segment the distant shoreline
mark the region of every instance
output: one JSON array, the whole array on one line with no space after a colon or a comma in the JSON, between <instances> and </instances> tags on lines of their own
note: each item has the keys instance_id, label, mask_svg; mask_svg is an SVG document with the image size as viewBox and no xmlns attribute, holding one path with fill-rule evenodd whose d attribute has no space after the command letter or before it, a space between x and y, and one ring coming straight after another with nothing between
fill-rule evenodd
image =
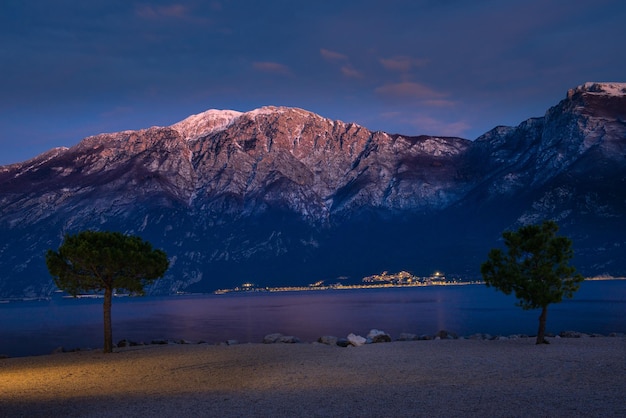
<instances>
[{"instance_id":1,"label":"distant shoreline","mask_svg":"<svg viewBox=\"0 0 626 418\"><path fill-rule=\"evenodd\" d=\"M345 290L373 289L388 288L413 288L418 287L441 286L481 285L485 283L481 281L469 281L465 282L459 281L455 282L449 281L450 282L430 283L426 284L422 283L408 284L393 284L389 283L381 284L364 284L344 285L340 284L324 286L287 286L275 287L253 288L249 289L243 288L219 289L213 292L213 294L220 294L242 292L284 292L307 291Z\"/></svg>"},{"instance_id":2,"label":"distant shoreline","mask_svg":"<svg viewBox=\"0 0 626 418\"><path fill-rule=\"evenodd\" d=\"M407 284L381 283L344 285L340 284L316 286L311 285L305 286L285 286L263 287L254 287L248 288L242 287L238 287L226 289L219 289L209 292L201 292L195 293L182 291L170 294L156 295L145 295L149 296L173 297L180 296L194 296L221 295L229 293L267 293L290 292L313 291L344 290L379 289L386 288L415 288L439 286L453 286L484 285L484 281L480 280L448 280L444 281L436 281L428 283L423 282ZM51 296L44 296L40 297L10 297L0 298L0 305L15 302L48 301L54 298ZM626 277L600 276L585 278L585 281L621 281L626 280ZM76 296L76 299L99 299L104 297L101 295L93 294L81 294ZM137 297L137 296L126 294L114 294L114 297ZM69 295L65 295L61 298L72 299L75 297ZM63 293L61 290L54 293Z\"/></svg>"},{"instance_id":3,"label":"distant shoreline","mask_svg":"<svg viewBox=\"0 0 626 418\"><path fill-rule=\"evenodd\" d=\"M483 285L486 283L481 280L442 280L440 281L405 283L401 284L395 283L375 283L344 285L340 284L328 285L291 286L261 287L245 286L245 284L240 287L216 290L212 293L218 295L230 293L237 293L256 292L260 293L267 292L284 292L307 291L344 290L374 289L387 288L408 288L438 286L454 286L477 285ZM611 281L626 280L626 277L598 276L590 278L586 278L585 281ZM187 294L183 292L179 294Z\"/></svg>"}]
</instances>

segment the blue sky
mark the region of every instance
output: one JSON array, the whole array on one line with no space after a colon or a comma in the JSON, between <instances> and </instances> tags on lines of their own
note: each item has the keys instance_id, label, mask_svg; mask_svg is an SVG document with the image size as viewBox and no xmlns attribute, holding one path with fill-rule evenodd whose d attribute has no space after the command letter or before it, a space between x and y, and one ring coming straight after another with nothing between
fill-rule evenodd
<instances>
[{"instance_id":1,"label":"blue sky","mask_svg":"<svg viewBox=\"0 0 626 418\"><path fill-rule=\"evenodd\" d=\"M508 0L341 0L294 1L194 0L150 1L114 0L3 0L0 6L0 165L23 161L56 146L72 146L86 136L106 132L166 125L211 108L245 111L266 105L296 106L331 118L360 124L372 129L408 135L430 134L456 136L473 139L497 125L516 125L527 118L541 115L565 96L568 89L588 81L626 81L626 2L619 0Z\"/></svg>"}]
</instances>

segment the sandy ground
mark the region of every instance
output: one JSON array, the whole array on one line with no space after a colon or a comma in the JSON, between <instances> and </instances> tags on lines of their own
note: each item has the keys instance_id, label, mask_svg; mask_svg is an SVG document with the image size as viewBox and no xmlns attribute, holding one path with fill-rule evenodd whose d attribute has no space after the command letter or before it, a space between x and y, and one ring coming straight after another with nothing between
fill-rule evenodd
<instances>
[{"instance_id":1,"label":"sandy ground","mask_svg":"<svg viewBox=\"0 0 626 418\"><path fill-rule=\"evenodd\" d=\"M247 344L232 346L195 345L134 347L106 355L99 352L81 352L0 360L0 417L62 416L66 417L135 416L181 417L186 416L231 417L411 417L415 416L480 417L626 417L626 338L604 338L552 339L552 344L536 346L533 338L504 341L444 340L383 343L347 348L317 344Z\"/></svg>"}]
</instances>

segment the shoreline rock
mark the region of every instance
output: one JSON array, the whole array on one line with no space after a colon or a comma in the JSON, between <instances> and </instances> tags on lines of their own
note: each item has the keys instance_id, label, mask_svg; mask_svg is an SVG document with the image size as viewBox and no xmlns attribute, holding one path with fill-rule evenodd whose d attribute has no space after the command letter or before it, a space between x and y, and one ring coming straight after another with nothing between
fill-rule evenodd
<instances>
[{"instance_id":1,"label":"shoreline rock","mask_svg":"<svg viewBox=\"0 0 626 418\"><path fill-rule=\"evenodd\" d=\"M537 336L524 334L494 335L486 333L477 333L465 336L459 336L455 333L445 330L441 330L434 334L418 334L404 332L400 333L396 339L384 331L376 329L371 329L365 338L352 332L346 337L340 337L329 335L325 335L309 343L314 343L342 347L358 347L364 345L386 342L424 341L449 340L464 340L503 341L530 338L534 338ZM156 338L147 343L142 341L138 342L127 339L122 339L115 346L120 349L131 347L153 345L178 345L209 344L206 340L200 340L196 342L183 339ZM607 334L593 333L586 333L578 331L566 330L557 334L547 333L546 337L555 339L566 338L626 338L626 333L620 332L612 332ZM272 333L266 335L261 342L265 344L271 344L280 343L289 344L304 343L301 339L295 336L285 335L278 333ZM60 345L48 354L54 354L98 350L93 348L76 348L68 349ZM229 346L241 344L237 339L228 339L214 344ZM0 354L0 360L13 357L6 354ZM16 356L20 357L33 357L31 356Z\"/></svg>"}]
</instances>

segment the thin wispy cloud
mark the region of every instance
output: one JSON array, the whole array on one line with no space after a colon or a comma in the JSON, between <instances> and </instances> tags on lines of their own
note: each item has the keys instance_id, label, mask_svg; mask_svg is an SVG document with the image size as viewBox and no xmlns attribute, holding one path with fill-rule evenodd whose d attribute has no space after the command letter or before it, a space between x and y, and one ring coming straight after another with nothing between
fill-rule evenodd
<instances>
[{"instance_id":1,"label":"thin wispy cloud","mask_svg":"<svg viewBox=\"0 0 626 418\"><path fill-rule=\"evenodd\" d=\"M364 78L363 74L350 65L346 65L341 67L341 73L345 76L351 78Z\"/></svg>"},{"instance_id":2,"label":"thin wispy cloud","mask_svg":"<svg viewBox=\"0 0 626 418\"><path fill-rule=\"evenodd\" d=\"M356 69L352 64L348 56L344 54L334 51L328 49L320 48L320 54L323 59L333 64L337 65L340 73L347 78L360 79L364 78L363 73Z\"/></svg>"},{"instance_id":3,"label":"thin wispy cloud","mask_svg":"<svg viewBox=\"0 0 626 418\"><path fill-rule=\"evenodd\" d=\"M420 59L414 58L407 56L395 56L390 58L381 58L380 61L384 68L390 71L394 71L403 73L407 73L416 68L423 67L429 63L429 59Z\"/></svg>"},{"instance_id":4,"label":"thin wispy cloud","mask_svg":"<svg viewBox=\"0 0 626 418\"><path fill-rule=\"evenodd\" d=\"M215 11L219 11L223 10L223 6L221 2L219 1L211 1L210 4L210 8Z\"/></svg>"},{"instance_id":5,"label":"thin wispy cloud","mask_svg":"<svg viewBox=\"0 0 626 418\"><path fill-rule=\"evenodd\" d=\"M451 121L447 121L428 115L423 114L421 109L419 114L408 112L388 112L381 114L381 118L386 120L411 126L419 133L426 134L455 137L463 137L472 128L470 124L463 120Z\"/></svg>"},{"instance_id":6,"label":"thin wispy cloud","mask_svg":"<svg viewBox=\"0 0 626 418\"><path fill-rule=\"evenodd\" d=\"M388 98L409 98L423 100L428 100L441 99L445 98L447 94L434 90L426 85L414 82L401 82L399 83L392 83L386 84L375 89L375 93Z\"/></svg>"},{"instance_id":7,"label":"thin wispy cloud","mask_svg":"<svg viewBox=\"0 0 626 418\"><path fill-rule=\"evenodd\" d=\"M421 103L430 107L440 107L438 108L447 107L453 107L458 105L457 101L442 99L431 99L429 100L425 100Z\"/></svg>"},{"instance_id":8,"label":"thin wispy cloud","mask_svg":"<svg viewBox=\"0 0 626 418\"><path fill-rule=\"evenodd\" d=\"M172 18L185 18L189 17L189 8L182 4L175 4L164 6L155 6L147 4L143 4L136 7L136 13L140 18L147 19Z\"/></svg>"},{"instance_id":9,"label":"thin wispy cloud","mask_svg":"<svg viewBox=\"0 0 626 418\"><path fill-rule=\"evenodd\" d=\"M458 137L464 137L465 133L472 127L464 121L454 121L456 122L445 121L426 116L418 116L411 120L410 124L416 127L420 132L430 132L435 135Z\"/></svg>"},{"instance_id":10,"label":"thin wispy cloud","mask_svg":"<svg viewBox=\"0 0 626 418\"><path fill-rule=\"evenodd\" d=\"M293 76L291 69L287 66L283 64L275 62L266 61L262 62L253 62L253 68L258 71L277 75L286 76Z\"/></svg>"},{"instance_id":11,"label":"thin wispy cloud","mask_svg":"<svg viewBox=\"0 0 626 418\"><path fill-rule=\"evenodd\" d=\"M345 55L338 52L337 52L322 48L321 50L320 48L320 54L325 60L337 62L338 61L349 61L348 57Z\"/></svg>"}]
</instances>

